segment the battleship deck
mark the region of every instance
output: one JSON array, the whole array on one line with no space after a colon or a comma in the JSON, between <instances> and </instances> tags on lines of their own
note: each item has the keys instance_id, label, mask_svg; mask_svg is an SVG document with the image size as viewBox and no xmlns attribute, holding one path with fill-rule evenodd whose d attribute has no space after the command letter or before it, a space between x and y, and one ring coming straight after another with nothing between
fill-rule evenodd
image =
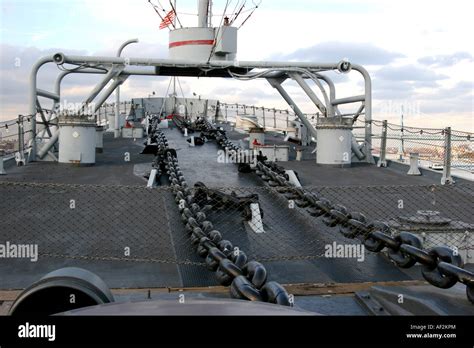
<instances>
[{"instance_id":1,"label":"battleship deck","mask_svg":"<svg viewBox=\"0 0 474 348\"><path fill-rule=\"evenodd\" d=\"M204 267L203 260L196 256L182 223L171 192L163 181L163 188L146 189L146 180L138 175L150 167L152 156L139 154L142 148L141 142L130 139L115 139L107 134L104 143L104 154L97 154L97 165L90 167L78 167L40 162L21 167L7 167L8 175L0 177L1 242L38 243L41 256L36 263L25 259L5 259L0 262L1 289L22 289L52 270L67 266L83 267L96 273L112 288L196 287L218 285L214 275ZM394 267L384 256L368 253L362 263L354 259L334 259L321 257L327 243L348 241L335 231L303 214L289 214L282 197L266 187L256 174L238 173L236 165L217 163L217 145L209 142L203 146L189 147L181 133L176 129L166 129L165 134L171 147L176 149L181 168L190 185L200 180L208 186L238 189L240 194L258 193L262 209L265 213L264 224L267 233L258 235L243 227L238 214L228 214L223 218L217 213L210 213L209 217L219 220L216 226L224 236L251 256L265 264L271 279L285 284L296 283L352 283L420 279L421 275L416 267L406 272ZM432 176L411 177L391 168L378 168L372 165L356 165L350 169L319 167L312 160L279 163L286 168L296 170L303 185L329 188L342 186L365 187L376 185L430 185L439 183ZM473 191L465 193L458 191L457 208L470 213ZM368 190L365 198L369 203L379 193ZM229 132L229 138L238 141L244 137L237 132ZM70 209L70 199L75 201L76 209ZM123 251L127 246L131 254L124 256ZM130 153L130 161L123 160L126 153ZM373 203L372 210L377 211L377 204ZM275 137L272 141L281 142L281 138ZM315 258L308 254L313 251Z\"/></svg>"}]
</instances>

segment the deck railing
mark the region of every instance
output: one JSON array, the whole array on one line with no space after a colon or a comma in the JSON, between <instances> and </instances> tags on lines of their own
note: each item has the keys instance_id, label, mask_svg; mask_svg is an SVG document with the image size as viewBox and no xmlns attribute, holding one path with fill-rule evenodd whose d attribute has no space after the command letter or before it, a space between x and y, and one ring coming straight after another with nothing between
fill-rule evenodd
<instances>
[{"instance_id":1,"label":"deck railing","mask_svg":"<svg viewBox=\"0 0 474 348\"><path fill-rule=\"evenodd\" d=\"M372 154L380 156L382 161L388 159L405 163L409 163L410 157L414 154L418 154L419 163L421 167L443 170L445 174L449 177L449 171L456 173L466 172L472 174L474 171L474 145L473 141L474 133L462 131L453 130L449 127L443 128L430 128L410 127L389 123L386 121L372 120ZM363 139L363 134L356 134L357 138Z\"/></svg>"},{"instance_id":2,"label":"deck railing","mask_svg":"<svg viewBox=\"0 0 474 348\"><path fill-rule=\"evenodd\" d=\"M474 168L474 133L454 130L447 128L420 128L403 126L380 120L371 120L372 134L371 141L372 153L379 156L381 161L390 160L408 163L411 155L417 152L420 166L442 170L450 181L450 171L472 175ZM249 115L256 116L258 122L268 130L286 131L297 117L291 109L281 109L234 103L219 103L218 108L215 112L218 119L224 122L235 123L237 116ZM0 155L1 159L10 158L16 153L28 151L32 143L31 116L20 116L15 120L0 122ZM97 123L101 125L108 125L108 117L113 116L115 112L115 103L103 104L96 114ZM359 130L364 128L367 122L362 118L358 118L355 124L354 132L357 139L364 140L364 134ZM120 112L128 115L132 106L131 102L121 102L120 107ZM317 114L306 114L309 121L315 126L317 121ZM44 127L39 126L38 132L42 131Z\"/></svg>"}]
</instances>

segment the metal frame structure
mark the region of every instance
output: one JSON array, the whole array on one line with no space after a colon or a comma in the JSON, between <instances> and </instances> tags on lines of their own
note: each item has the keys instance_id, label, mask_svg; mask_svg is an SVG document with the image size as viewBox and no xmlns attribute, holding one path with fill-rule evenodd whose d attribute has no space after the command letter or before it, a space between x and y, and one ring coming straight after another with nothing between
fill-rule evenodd
<instances>
[{"instance_id":1,"label":"metal frame structure","mask_svg":"<svg viewBox=\"0 0 474 348\"><path fill-rule=\"evenodd\" d=\"M51 121L58 115L57 108L60 102L60 88L62 80L66 75L79 73L98 74L105 74L103 80L98 83L83 102L83 110L92 106L93 112L97 111L107 99L129 76L136 75L159 76L216 77L224 77L245 80L264 78L274 87L295 112L301 121L316 138L315 131L313 127L281 84L288 79L292 79L300 86L324 117L343 117L338 109L338 105L361 102L361 107L352 115L355 120L365 108L365 144L366 152L364 160L373 164L371 153L372 88L370 75L364 67L344 61L333 63L278 62L242 61L214 61L205 62L189 60L84 56L72 56L58 53L54 55L43 57L33 66L30 77L29 102L29 112L32 116L32 130L34 135L29 159L33 161L44 157L57 141L59 129L50 129ZM364 79L365 90L363 95L336 99L336 90L333 82L328 76L321 73L329 71L338 71L342 73L348 73L353 70L359 72ZM57 78L54 93L37 88L37 75L41 67L49 63L54 63L65 69L64 64L74 65L74 68L63 71ZM42 113L38 97L52 99L54 103L53 112L48 120ZM321 91L324 101L320 100L305 80L312 80ZM37 149L37 139L43 137L46 132L50 139L41 149ZM37 119L38 113L45 127L41 134L37 133ZM329 97L321 82L325 82L329 89ZM119 52L128 44L136 40L130 40L123 44Z\"/></svg>"},{"instance_id":2,"label":"metal frame structure","mask_svg":"<svg viewBox=\"0 0 474 348\"><path fill-rule=\"evenodd\" d=\"M115 109L114 130L114 137L117 138L120 136L119 122L120 106L120 86L117 86L116 91L116 104ZM138 43L140 41L137 39L130 39L122 44L119 48L117 52L117 57L120 57L122 52L124 48L130 44L134 43Z\"/></svg>"},{"instance_id":3,"label":"metal frame structure","mask_svg":"<svg viewBox=\"0 0 474 348\"><path fill-rule=\"evenodd\" d=\"M445 139L444 144L444 148L443 173L441 183L442 185L449 184L454 184L454 181L451 175L451 159L452 155L451 136L451 127L446 127L444 133Z\"/></svg>"}]
</instances>

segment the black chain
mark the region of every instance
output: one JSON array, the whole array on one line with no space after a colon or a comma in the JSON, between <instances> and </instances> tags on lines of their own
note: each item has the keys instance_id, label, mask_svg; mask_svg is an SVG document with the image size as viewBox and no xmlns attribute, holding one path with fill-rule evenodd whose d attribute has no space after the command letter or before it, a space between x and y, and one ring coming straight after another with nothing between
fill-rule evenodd
<instances>
[{"instance_id":1,"label":"black chain","mask_svg":"<svg viewBox=\"0 0 474 348\"><path fill-rule=\"evenodd\" d=\"M296 199L295 204L300 207L305 208L311 215L322 218L323 223L331 227L339 226L340 233L349 239L359 238L368 250L378 252L387 249L389 258L400 268L410 268L418 262L423 265L422 272L424 279L434 286L441 288L449 288L460 282L466 285L467 298L474 304L474 273L464 269L464 263L458 252L446 246L434 247L428 250L423 250L422 241L414 233L402 232L393 237L390 227L382 221L369 222L363 214L358 212L350 212L342 205L333 205L326 199L315 194L294 186L280 174L274 171L264 162L258 162L257 174L271 186L279 186L278 192L283 193L289 199Z\"/></svg>"},{"instance_id":2,"label":"black chain","mask_svg":"<svg viewBox=\"0 0 474 348\"><path fill-rule=\"evenodd\" d=\"M458 252L446 246L434 247L428 250L423 250L422 241L414 233L402 232L392 237L391 229L386 223L379 221L369 222L361 212L348 212L347 208L342 205L332 205L330 201L313 193L291 184L284 169L273 162L269 162L265 159L257 156L257 162L255 173L289 200L294 200L296 205L307 210L313 216L322 218L323 223L330 227L339 227L339 232L344 236L351 239L358 238L370 252L380 252L387 248L389 258L400 268L409 268L418 263L423 264L422 275L426 281L439 288L450 288L458 282L466 285L466 291L469 301L474 304L474 273L464 269L464 262ZM241 148L228 140L224 131L215 132L216 128L204 119L196 121L196 129L202 130L204 134L215 134L214 137L219 145L229 151L241 152Z\"/></svg>"},{"instance_id":3,"label":"black chain","mask_svg":"<svg viewBox=\"0 0 474 348\"><path fill-rule=\"evenodd\" d=\"M155 125L151 130L150 138L157 143L157 155L152 165L157 170L159 174L166 173L171 181L172 190L175 196L175 201L178 205L182 220L198 255L205 259L206 267L210 270L216 272L216 278L221 285L230 286L230 293L233 298L255 301L261 301L288 306L294 305L292 299L283 286L276 282L267 280L267 272L264 266L256 261L248 261L247 255L239 248L235 248L231 242L222 238L221 234L207 218L206 213L212 206L202 204L202 198L194 196L197 190L191 190L188 185L179 166L176 151L168 147L168 143L165 136ZM178 128L182 128L189 126L186 122L175 122Z\"/></svg>"}]
</instances>

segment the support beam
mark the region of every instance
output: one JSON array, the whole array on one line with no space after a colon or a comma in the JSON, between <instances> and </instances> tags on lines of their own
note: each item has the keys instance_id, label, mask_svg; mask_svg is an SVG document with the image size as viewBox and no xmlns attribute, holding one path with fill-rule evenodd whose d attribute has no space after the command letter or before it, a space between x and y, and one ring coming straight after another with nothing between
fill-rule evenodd
<instances>
[{"instance_id":1,"label":"support beam","mask_svg":"<svg viewBox=\"0 0 474 348\"><path fill-rule=\"evenodd\" d=\"M282 86L281 84L284 80L281 79L267 78L267 80L280 94L283 98L290 106L301 121L307 128L308 130L313 136L316 140L317 134L315 129L310 122L309 122L304 114L294 102Z\"/></svg>"},{"instance_id":2,"label":"support beam","mask_svg":"<svg viewBox=\"0 0 474 348\"><path fill-rule=\"evenodd\" d=\"M352 151L356 157L360 160L362 160L366 157L364 153L360 150L360 147L354 135L352 133L351 143L351 147Z\"/></svg>"},{"instance_id":3,"label":"support beam","mask_svg":"<svg viewBox=\"0 0 474 348\"><path fill-rule=\"evenodd\" d=\"M96 112L105 101L113 92L117 86L125 81L127 77L118 77L114 82L104 93L99 99L99 101L95 104L94 113ZM48 141L38 153L38 158L44 158L49 150L55 145L59 138L59 134L60 132L59 127L52 135Z\"/></svg>"},{"instance_id":4,"label":"support beam","mask_svg":"<svg viewBox=\"0 0 474 348\"><path fill-rule=\"evenodd\" d=\"M49 92L45 90L39 89L37 89L37 96L39 96L54 100L55 101L59 101L60 97L57 94Z\"/></svg>"},{"instance_id":5,"label":"support beam","mask_svg":"<svg viewBox=\"0 0 474 348\"><path fill-rule=\"evenodd\" d=\"M353 96L344 98L336 99L332 101L332 105L336 105L352 103L357 102L364 102L366 98L365 95L361 95L357 96Z\"/></svg>"},{"instance_id":6,"label":"support beam","mask_svg":"<svg viewBox=\"0 0 474 348\"><path fill-rule=\"evenodd\" d=\"M327 76L322 74L317 73L313 74L319 79L322 80L327 83L327 84L329 88L329 102L326 106L327 110L327 116L330 117L341 114L337 106L332 106L332 101L335 100L336 96L335 86L333 81Z\"/></svg>"},{"instance_id":7,"label":"support beam","mask_svg":"<svg viewBox=\"0 0 474 348\"><path fill-rule=\"evenodd\" d=\"M119 121L120 111L120 87L119 85L116 89L116 97L115 108L114 129L114 137L116 138L120 137ZM117 57L120 57L123 50L127 45L134 43L138 43L140 41L137 39L132 39L125 41L119 48L117 52Z\"/></svg>"},{"instance_id":8,"label":"support beam","mask_svg":"<svg viewBox=\"0 0 474 348\"><path fill-rule=\"evenodd\" d=\"M108 87L102 95L100 95L97 101L94 105L93 113L97 112L97 111L108 98L114 91L117 87L123 83L128 77L129 76L119 76L117 77L116 77L112 84Z\"/></svg>"},{"instance_id":9,"label":"support beam","mask_svg":"<svg viewBox=\"0 0 474 348\"><path fill-rule=\"evenodd\" d=\"M60 97L61 95L61 85L63 80L67 75L72 74L105 74L108 72L102 69L88 68L78 70L74 71L64 71L59 74L56 79L54 89L56 94Z\"/></svg>"},{"instance_id":10,"label":"support beam","mask_svg":"<svg viewBox=\"0 0 474 348\"><path fill-rule=\"evenodd\" d=\"M46 64L54 61L53 56L46 56L37 61L33 67L30 74L29 85L29 113L32 118L31 120L32 134L32 139L30 156L30 160L35 161L36 159L37 146L36 145L36 101L38 96L37 85L37 74L39 70L42 66Z\"/></svg>"},{"instance_id":11,"label":"support beam","mask_svg":"<svg viewBox=\"0 0 474 348\"><path fill-rule=\"evenodd\" d=\"M52 136L51 131L49 127L49 123L45 116L38 98L37 99L37 109L40 114L42 121L45 126L45 129L49 137L51 137Z\"/></svg>"},{"instance_id":12,"label":"support beam","mask_svg":"<svg viewBox=\"0 0 474 348\"><path fill-rule=\"evenodd\" d=\"M352 64L352 70L358 71L362 75L364 79L365 95L364 106L365 104L365 142L367 151L366 161L369 163L375 163L372 154L372 90L371 79L369 74L365 68L356 64Z\"/></svg>"},{"instance_id":13,"label":"support beam","mask_svg":"<svg viewBox=\"0 0 474 348\"><path fill-rule=\"evenodd\" d=\"M36 88L37 74L39 68L48 62L55 62L59 65L66 63L78 65L96 64L109 69L122 69L116 73L123 77L131 75L159 75L159 68L167 68L168 72L182 72L184 76L194 76L195 72L204 68L208 70L220 70L238 69L242 70L263 69L268 69L269 73L274 72L290 73L294 72L305 73L312 75L329 70L339 70L342 62L336 63L279 62L243 61L220 61L212 60L204 64L200 61L188 60L155 59L141 58L101 57L79 56L69 56L58 53L51 57L46 57L37 62L33 68L31 76L30 103L31 114L35 115L36 100L37 94ZM366 129L365 141L369 152L371 149L371 80L367 71L361 66L353 64L352 69L361 73L364 77L365 87ZM277 82L274 86L293 109L302 122L308 129L315 136L315 130L300 110L282 87L281 82ZM89 95L89 102L96 97L105 84ZM335 99L331 82L329 82L331 98L334 103ZM130 67L125 70L125 66L139 66L143 69L133 71ZM256 77L265 78L271 83L273 79L268 76L261 75ZM36 145L33 140L33 158L36 156ZM33 130L36 136L36 122L34 121ZM115 82L107 91L116 88ZM329 107L332 103L327 103L326 109L329 114ZM101 97L99 107L105 101ZM333 109L337 113L337 106Z\"/></svg>"},{"instance_id":14,"label":"support beam","mask_svg":"<svg viewBox=\"0 0 474 348\"><path fill-rule=\"evenodd\" d=\"M329 97L331 105L332 105L332 101L336 98L335 86L333 81L327 76L319 73L315 73L315 76L319 78L318 79L322 80L328 84L329 90Z\"/></svg>"},{"instance_id":15,"label":"support beam","mask_svg":"<svg viewBox=\"0 0 474 348\"><path fill-rule=\"evenodd\" d=\"M316 106L323 114L323 115L328 116L326 107L324 105L316 95L309 85L305 82L301 74L295 73L293 73L289 75L292 78L296 81L305 92L308 96L313 102Z\"/></svg>"},{"instance_id":16,"label":"support beam","mask_svg":"<svg viewBox=\"0 0 474 348\"><path fill-rule=\"evenodd\" d=\"M40 159L44 158L50 149L55 145L59 138L59 128L55 130L51 137L45 145L38 151L37 155Z\"/></svg>"},{"instance_id":17,"label":"support beam","mask_svg":"<svg viewBox=\"0 0 474 348\"><path fill-rule=\"evenodd\" d=\"M353 122L355 122L361 114L365 107L364 103L362 103L362 104L354 115L353 118Z\"/></svg>"},{"instance_id":18,"label":"support beam","mask_svg":"<svg viewBox=\"0 0 474 348\"><path fill-rule=\"evenodd\" d=\"M340 112L337 106L333 106L331 102L335 99L336 94L335 90L335 86L332 80L328 77L322 74L318 73L311 73L312 77L305 74L301 75L302 79L310 79L314 81L320 89L323 94L325 100L325 104L326 112L327 117L331 117L335 115L335 114L340 115ZM288 74L282 71L276 72L269 73L264 76L267 78L283 78L290 77L291 74ZM322 80L328 84L329 90L329 97L328 97L325 89L321 84L319 80Z\"/></svg>"},{"instance_id":19,"label":"support beam","mask_svg":"<svg viewBox=\"0 0 474 348\"><path fill-rule=\"evenodd\" d=\"M300 62L244 61L226 61L212 60L205 64L201 61L189 60L156 59L142 58L127 58L115 57L85 56L65 55L62 53L57 53L56 55L59 61L64 61L65 63L80 64L113 64L124 65L172 67L183 68L201 68L204 66L207 68L222 68L227 69L231 67L237 67L247 69L263 69L276 68L280 69L291 68L303 68L318 70L337 70L340 63L318 63Z\"/></svg>"},{"instance_id":20,"label":"support beam","mask_svg":"<svg viewBox=\"0 0 474 348\"><path fill-rule=\"evenodd\" d=\"M92 102L108 83L122 71L124 67L123 66L121 67L113 67L108 71L106 75L101 82L98 83L90 93L89 95L85 100L82 107L82 110L84 110L86 105Z\"/></svg>"}]
</instances>

